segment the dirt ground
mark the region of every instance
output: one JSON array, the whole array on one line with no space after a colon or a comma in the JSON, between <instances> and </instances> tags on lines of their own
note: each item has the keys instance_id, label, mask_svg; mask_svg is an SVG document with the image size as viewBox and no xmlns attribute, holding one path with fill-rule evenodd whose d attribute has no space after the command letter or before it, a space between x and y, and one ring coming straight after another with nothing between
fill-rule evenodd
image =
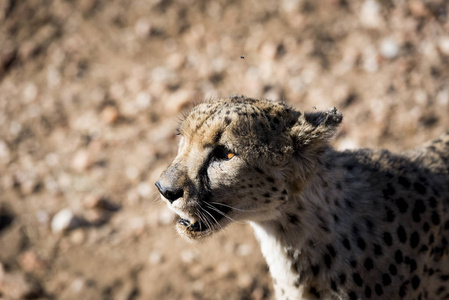
<instances>
[{"instance_id":1,"label":"dirt ground","mask_svg":"<svg viewBox=\"0 0 449 300\"><path fill-rule=\"evenodd\" d=\"M267 267L249 226L244 224L232 225L219 235L200 244L189 244L177 236L174 227L175 218L160 200L153 184L177 151L175 129L183 112L195 103L218 96L241 95L282 100L302 111L336 106L344 113L344 121L334 142L336 148L386 147L396 151L403 150L435 137L449 129L449 1L362 0L201 1L187 0L72 0L2 0L0 4L0 299L274 299Z\"/></svg>"}]
</instances>

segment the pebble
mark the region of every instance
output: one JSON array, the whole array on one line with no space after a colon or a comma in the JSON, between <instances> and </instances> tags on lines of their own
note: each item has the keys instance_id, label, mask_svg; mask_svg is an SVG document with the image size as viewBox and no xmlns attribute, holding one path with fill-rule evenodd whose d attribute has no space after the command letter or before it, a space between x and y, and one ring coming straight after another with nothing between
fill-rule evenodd
<instances>
[{"instance_id":1,"label":"pebble","mask_svg":"<svg viewBox=\"0 0 449 300\"><path fill-rule=\"evenodd\" d=\"M429 15L429 11L426 6L424 2L421 0L413 0L408 2L408 7L411 13L414 17L420 18L425 17Z\"/></svg>"},{"instance_id":2,"label":"pebble","mask_svg":"<svg viewBox=\"0 0 449 300\"><path fill-rule=\"evenodd\" d=\"M449 55L449 36L443 36L445 37L441 37L438 42L438 47L441 52L445 55Z\"/></svg>"},{"instance_id":3,"label":"pebble","mask_svg":"<svg viewBox=\"0 0 449 300\"><path fill-rule=\"evenodd\" d=\"M164 206L161 210L158 215L158 223L162 225L171 225L175 219L175 214L168 208Z\"/></svg>"},{"instance_id":4,"label":"pebble","mask_svg":"<svg viewBox=\"0 0 449 300\"><path fill-rule=\"evenodd\" d=\"M25 274L21 272L8 273L4 272L0 278L0 293L4 298L8 299L28 299L35 296L39 295L40 291L40 287L34 282L28 280Z\"/></svg>"},{"instance_id":5,"label":"pebble","mask_svg":"<svg viewBox=\"0 0 449 300\"><path fill-rule=\"evenodd\" d=\"M253 247L249 244L241 244L237 246L236 253L237 255L242 257L250 255L253 251Z\"/></svg>"},{"instance_id":6,"label":"pebble","mask_svg":"<svg viewBox=\"0 0 449 300\"><path fill-rule=\"evenodd\" d=\"M152 28L150 20L147 18L139 18L135 24L134 29L136 36L142 39L145 39L149 37L151 32L151 28Z\"/></svg>"},{"instance_id":7,"label":"pebble","mask_svg":"<svg viewBox=\"0 0 449 300\"><path fill-rule=\"evenodd\" d=\"M366 0L362 5L360 15L360 20L362 24L363 25L367 28L374 29L378 29L382 27L384 23L383 19L381 15L381 7L379 3L377 1L373 0Z\"/></svg>"},{"instance_id":8,"label":"pebble","mask_svg":"<svg viewBox=\"0 0 449 300\"><path fill-rule=\"evenodd\" d=\"M162 263L164 259L163 255L159 252L155 251L152 251L149 256L149 263L152 265L158 265Z\"/></svg>"},{"instance_id":9,"label":"pebble","mask_svg":"<svg viewBox=\"0 0 449 300\"><path fill-rule=\"evenodd\" d=\"M239 287L243 289L247 289L250 288L253 282L253 278L250 274L246 273L242 273L238 276L237 281L237 283Z\"/></svg>"},{"instance_id":10,"label":"pebble","mask_svg":"<svg viewBox=\"0 0 449 300\"><path fill-rule=\"evenodd\" d=\"M69 208L65 208L58 212L53 218L51 222L51 230L54 234L58 234L74 228L78 225L79 225L79 221L77 217L75 215Z\"/></svg>"},{"instance_id":11,"label":"pebble","mask_svg":"<svg viewBox=\"0 0 449 300\"><path fill-rule=\"evenodd\" d=\"M148 184L150 183L144 182L140 182L137 187L137 191L140 196L144 198L148 198L151 196L152 192L152 187Z\"/></svg>"},{"instance_id":12,"label":"pebble","mask_svg":"<svg viewBox=\"0 0 449 300\"><path fill-rule=\"evenodd\" d=\"M397 43L394 39L390 38L389 38L382 40L380 47L380 54L385 58L389 59L393 59L397 57L399 53L399 47Z\"/></svg>"},{"instance_id":13,"label":"pebble","mask_svg":"<svg viewBox=\"0 0 449 300\"><path fill-rule=\"evenodd\" d=\"M146 109L150 106L152 102L152 98L150 94L146 92L139 92L135 100L135 104L138 109Z\"/></svg>"},{"instance_id":14,"label":"pebble","mask_svg":"<svg viewBox=\"0 0 449 300\"><path fill-rule=\"evenodd\" d=\"M72 163L71 165L74 170L80 172L80 173L86 171L92 164L92 160L88 151L84 149L79 149L75 154L73 158Z\"/></svg>"},{"instance_id":15,"label":"pebble","mask_svg":"<svg viewBox=\"0 0 449 300\"><path fill-rule=\"evenodd\" d=\"M4 165L8 164L10 161L11 157L11 153L8 146L5 141L0 140L0 163Z\"/></svg>"},{"instance_id":16,"label":"pebble","mask_svg":"<svg viewBox=\"0 0 449 300\"><path fill-rule=\"evenodd\" d=\"M173 115L177 114L194 100L195 93L193 91L189 90L181 89L170 95L166 102L165 103L165 111L171 115Z\"/></svg>"},{"instance_id":17,"label":"pebble","mask_svg":"<svg viewBox=\"0 0 449 300\"><path fill-rule=\"evenodd\" d=\"M84 230L82 229L75 229L70 233L70 237L69 237L71 242L76 245L80 245L83 244L86 239L86 234Z\"/></svg>"},{"instance_id":18,"label":"pebble","mask_svg":"<svg viewBox=\"0 0 449 300\"><path fill-rule=\"evenodd\" d=\"M186 249L188 250L182 250L180 254L181 258L182 261L187 264L190 264L198 260L198 255L196 252Z\"/></svg>"},{"instance_id":19,"label":"pebble","mask_svg":"<svg viewBox=\"0 0 449 300\"><path fill-rule=\"evenodd\" d=\"M27 250L29 251L26 251L20 255L19 262L21 266L25 271L30 272L39 271L43 270L46 266L45 262L33 251L31 250Z\"/></svg>"},{"instance_id":20,"label":"pebble","mask_svg":"<svg viewBox=\"0 0 449 300\"><path fill-rule=\"evenodd\" d=\"M104 122L108 124L112 124L116 122L118 120L119 114L119 113L116 107L108 105L101 111L101 118Z\"/></svg>"}]
</instances>

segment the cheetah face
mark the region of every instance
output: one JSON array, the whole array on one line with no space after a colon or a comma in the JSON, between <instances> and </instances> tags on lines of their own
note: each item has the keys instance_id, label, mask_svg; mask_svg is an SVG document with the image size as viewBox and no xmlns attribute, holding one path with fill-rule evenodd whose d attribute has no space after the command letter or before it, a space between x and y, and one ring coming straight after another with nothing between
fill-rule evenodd
<instances>
[{"instance_id":1,"label":"cheetah face","mask_svg":"<svg viewBox=\"0 0 449 300\"><path fill-rule=\"evenodd\" d=\"M288 173L299 160L294 158L295 148L295 139L292 135L292 130L301 114L280 103L264 100L255 100L244 98L231 98L201 104L192 110L180 126L180 140L178 153L173 162L162 174L156 185L169 208L179 215L177 227L179 233L191 240L202 238L222 229L232 222L272 220L278 217L280 208L288 201L291 190L287 178L296 179Z\"/></svg>"}]
</instances>

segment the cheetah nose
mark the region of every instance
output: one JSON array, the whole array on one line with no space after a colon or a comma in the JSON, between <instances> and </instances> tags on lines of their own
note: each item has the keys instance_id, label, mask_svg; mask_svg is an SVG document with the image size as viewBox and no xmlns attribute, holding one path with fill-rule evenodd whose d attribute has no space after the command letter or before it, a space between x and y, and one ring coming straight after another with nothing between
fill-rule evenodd
<instances>
[{"instance_id":1,"label":"cheetah nose","mask_svg":"<svg viewBox=\"0 0 449 300\"><path fill-rule=\"evenodd\" d=\"M172 203L176 200L182 197L184 192L182 189L179 189L168 187L163 186L158 180L155 184L161 194L168 200Z\"/></svg>"}]
</instances>

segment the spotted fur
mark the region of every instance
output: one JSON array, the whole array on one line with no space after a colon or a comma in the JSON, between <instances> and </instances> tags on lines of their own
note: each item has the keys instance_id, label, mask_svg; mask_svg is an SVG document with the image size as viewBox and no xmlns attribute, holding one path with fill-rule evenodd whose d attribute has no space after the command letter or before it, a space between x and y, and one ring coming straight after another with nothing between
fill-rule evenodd
<instances>
[{"instance_id":1,"label":"spotted fur","mask_svg":"<svg viewBox=\"0 0 449 300\"><path fill-rule=\"evenodd\" d=\"M177 230L191 241L212 234L234 221L250 221L272 274L277 299L337 299L344 300L367 299L449 299L449 132L434 141L414 150L398 154L383 150L364 149L340 152L333 150L328 143L342 120L341 114L334 108L326 112L301 113L282 103L238 97L210 101L199 105L189 114L180 127L181 139L178 155L162 175L157 185L168 205L182 218ZM223 153L235 154L230 160Z\"/></svg>"}]
</instances>

